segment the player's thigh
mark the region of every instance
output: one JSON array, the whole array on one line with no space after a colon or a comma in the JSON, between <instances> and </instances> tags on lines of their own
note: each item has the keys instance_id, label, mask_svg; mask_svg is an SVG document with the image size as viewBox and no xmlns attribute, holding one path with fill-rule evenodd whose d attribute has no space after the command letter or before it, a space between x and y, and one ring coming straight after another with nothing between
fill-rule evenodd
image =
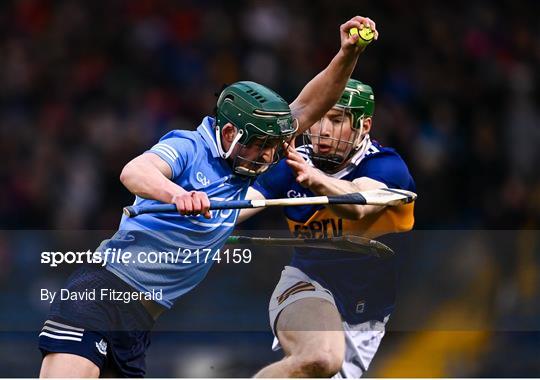
<instances>
[{"instance_id":1,"label":"player's thigh","mask_svg":"<svg viewBox=\"0 0 540 380\"><path fill-rule=\"evenodd\" d=\"M64 353L50 353L45 356L42 362L40 374L40 378L98 378L100 374L99 368L90 360L81 356Z\"/></svg>"},{"instance_id":2,"label":"player's thigh","mask_svg":"<svg viewBox=\"0 0 540 380\"><path fill-rule=\"evenodd\" d=\"M292 303L284 308L279 315L276 325L277 335L281 346L287 355L310 355L313 353L324 354L328 354L338 360L342 360L345 352L345 338L341 318L337 308L330 302L324 299L318 298L302 298Z\"/></svg>"}]
</instances>

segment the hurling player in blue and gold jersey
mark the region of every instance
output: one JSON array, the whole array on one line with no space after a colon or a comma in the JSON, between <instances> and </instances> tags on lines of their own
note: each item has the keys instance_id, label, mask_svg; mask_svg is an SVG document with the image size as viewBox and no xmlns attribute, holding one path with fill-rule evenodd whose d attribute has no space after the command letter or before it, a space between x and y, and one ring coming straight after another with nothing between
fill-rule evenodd
<instances>
[{"instance_id":1,"label":"hurling player in blue and gold jersey","mask_svg":"<svg viewBox=\"0 0 540 380\"><path fill-rule=\"evenodd\" d=\"M285 268L270 300L269 311L271 327L276 337L273 348L277 350L281 346L285 354L285 358L262 369L257 375L261 377L360 377L367 369L383 337L385 324L394 307L395 265L394 258L386 259L308 248L296 250L291 263ZM350 78L339 102L305 133L304 145L295 150L290 148L283 160L259 178L248 193L250 199L336 195L386 187L415 191L415 185L406 165L395 150L383 146L370 138L375 101L372 87ZM292 234L296 237L319 238L354 234L372 238L388 233L409 231L414 225L413 204L395 207L348 205L286 207L284 211ZM240 221L250 216L257 210L242 210Z\"/></svg>"},{"instance_id":2,"label":"hurling player in blue and gold jersey","mask_svg":"<svg viewBox=\"0 0 540 380\"><path fill-rule=\"evenodd\" d=\"M278 149L298 131L305 130L323 115L339 98L363 48L356 45L358 35L350 36L348 32L352 27L361 28L364 24L375 30L375 24L369 19L357 16L340 26L341 49L326 69L309 82L290 106L275 92L255 82L237 82L224 89L218 98L215 117L206 116L196 131L171 131L149 150L125 165L120 180L136 197L135 204L168 203L177 205L178 214L147 214L129 219L123 216L118 232L98 248L98 252L179 252L220 249L234 228L239 210L209 211L209 198L217 200L243 200L253 179L279 160ZM128 262L111 261L105 266L84 266L71 275L64 288L75 296L93 290L97 296L76 300L55 298L40 335L39 346L43 355L40 377L98 377L107 367L117 377L139 377L145 375L145 353L149 343L149 333L158 315L164 310L171 308L176 300L202 282L214 260L149 262L135 259ZM113 293L143 295L144 299L126 303L121 299L98 299L100 295ZM146 298L154 293L160 297Z\"/></svg>"}]
</instances>

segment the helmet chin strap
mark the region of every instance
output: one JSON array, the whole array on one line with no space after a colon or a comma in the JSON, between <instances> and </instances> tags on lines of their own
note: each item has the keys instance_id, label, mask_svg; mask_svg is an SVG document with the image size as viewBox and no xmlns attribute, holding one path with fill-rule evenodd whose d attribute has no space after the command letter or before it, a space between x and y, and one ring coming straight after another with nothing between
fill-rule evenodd
<instances>
[{"instance_id":1,"label":"helmet chin strap","mask_svg":"<svg viewBox=\"0 0 540 380\"><path fill-rule=\"evenodd\" d=\"M362 136L363 131L364 129L363 124L364 120L364 116L359 119L360 129L359 127L359 132L356 138L357 142L355 144L352 151L351 152L350 156L354 155L358 155L360 156L364 155L365 152L369 145L370 137L369 138L369 133L367 133Z\"/></svg>"},{"instance_id":2,"label":"helmet chin strap","mask_svg":"<svg viewBox=\"0 0 540 380\"><path fill-rule=\"evenodd\" d=\"M363 137L359 143L355 148L355 154L363 155L365 152L365 151L369 145L370 137L368 133L366 133Z\"/></svg>"},{"instance_id":3,"label":"helmet chin strap","mask_svg":"<svg viewBox=\"0 0 540 380\"><path fill-rule=\"evenodd\" d=\"M234 149L234 148L242 136L243 136L244 132L245 131L236 129L238 131L232 142L230 147L226 153L223 149L221 138L221 132L219 127L216 127L216 138L218 151L220 155L223 159L225 159L229 158L232 153Z\"/></svg>"}]
</instances>

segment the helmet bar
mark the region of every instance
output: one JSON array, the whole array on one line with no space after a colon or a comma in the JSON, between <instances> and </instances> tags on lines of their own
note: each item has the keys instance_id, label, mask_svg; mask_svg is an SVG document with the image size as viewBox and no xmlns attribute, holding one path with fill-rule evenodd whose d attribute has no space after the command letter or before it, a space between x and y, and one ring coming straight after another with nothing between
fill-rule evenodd
<instances>
[{"instance_id":1,"label":"helmet bar","mask_svg":"<svg viewBox=\"0 0 540 380\"><path fill-rule=\"evenodd\" d=\"M268 116L266 117L282 116L286 116L291 114L291 112L267 111L261 110L257 110L259 109L253 111L253 114L263 117Z\"/></svg>"}]
</instances>

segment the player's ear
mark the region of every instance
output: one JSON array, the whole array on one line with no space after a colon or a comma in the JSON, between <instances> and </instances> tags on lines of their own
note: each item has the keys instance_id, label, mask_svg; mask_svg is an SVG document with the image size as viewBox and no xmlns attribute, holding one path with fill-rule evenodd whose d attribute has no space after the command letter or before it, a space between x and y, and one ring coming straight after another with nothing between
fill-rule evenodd
<instances>
[{"instance_id":1,"label":"player's ear","mask_svg":"<svg viewBox=\"0 0 540 380\"><path fill-rule=\"evenodd\" d=\"M228 123L223 126L222 131L222 139L228 143L232 143L237 132L237 130L232 123Z\"/></svg>"},{"instance_id":2,"label":"player's ear","mask_svg":"<svg viewBox=\"0 0 540 380\"><path fill-rule=\"evenodd\" d=\"M371 129L372 123L372 118L370 117L368 117L363 120L363 132L365 133L369 133Z\"/></svg>"}]
</instances>

